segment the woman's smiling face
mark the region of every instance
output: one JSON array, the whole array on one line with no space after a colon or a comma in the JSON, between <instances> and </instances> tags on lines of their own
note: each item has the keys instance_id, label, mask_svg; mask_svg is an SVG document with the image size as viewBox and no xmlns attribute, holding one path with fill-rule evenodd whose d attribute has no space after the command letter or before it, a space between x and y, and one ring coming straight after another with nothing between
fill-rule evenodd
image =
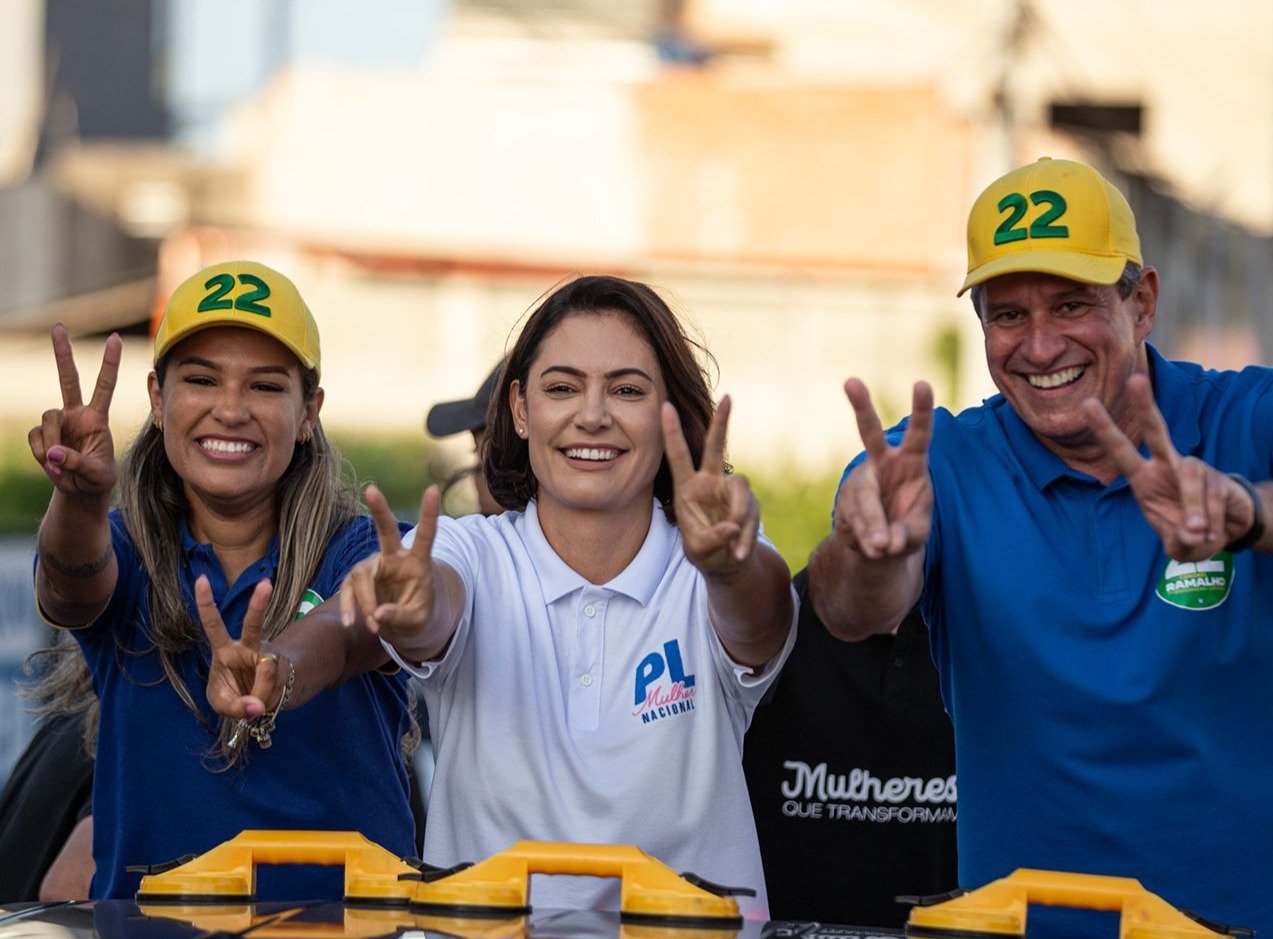
<instances>
[{"instance_id":1,"label":"woman's smiling face","mask_svg":"<svg viewBox=\"0 0 1273 939\"><path fill-rule=\"evenodd\" d=\"M153 416L162 423L166 456L183 483L193 511L207 505L243 508L274 497L274 489L291 462L296 444L312 433L322 399L321 389L308 402L304 398L302 368L296 356L279 342L258 331L235 327L214 327L199 331L180 342L170 353L162 388L153 372L149 381Z\"/></svg>"},{"instance_id":2,"label":"woman's smiling face","mask_svg":"<svg viewBox=\"0 0 1273 939\"><path fill-rule=\"evenodd\" d=\"M509 390L509 403L517 431L527 439L531 466L538 484L537 500L540 514L562 510L625 513L648 517L653 496L654 480L664 456L659 406L668 395L653 347L628 318L614 311L571 313L546 336L528 370L525 387L515 380Z\"/></svg>"}]
</instances>

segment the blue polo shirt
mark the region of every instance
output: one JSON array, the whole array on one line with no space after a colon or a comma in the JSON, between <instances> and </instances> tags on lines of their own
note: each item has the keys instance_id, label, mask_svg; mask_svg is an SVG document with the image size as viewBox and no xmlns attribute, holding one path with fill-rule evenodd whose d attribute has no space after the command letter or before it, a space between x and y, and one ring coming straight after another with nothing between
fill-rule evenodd
<instances>
[{"instance_id":1,"label":"blue polo shirt","mask_svg":"<svg viewBox=\"0 0 1273 939\"><path fill-rule=\"evenodd\" d=\"M405 677L368 673L320 694L301 708L280 713L269 750L250 744L247 764L220 771L210 760L218 723L205 697L210 651L202 641L178 658L181 675L200 712L197 718L166 679L151 640L148 597L149 577L116 509L111 515L112 538L120 575L107 609L92 625L74 632L92 673L101 713L93 794L95 876L90 891L94 898L130 898L136 893L141 875L124 871L127 865L156 864L208 850L246 829L354 830L402 856L415 855L406 773L398 744L408 725ZM199 574L208 574L217 604L231 637L238 637L254 585L278 569L277 541L230 586L210 545L195 543L187 530L184 534L180 577L193 623L199 626L192 587ZM348 568L378 547L371 520L361 516L347 524L331 541L310 586L318 601L334 596ZM340 868L258 867L257 886L260 899L300 900L341 895Z\"/></svg>"},{"instance_id":2,"label":"blue polo shirt","mask_svg":"<svg viewBox=\"0 0 1273 939\"><path fill-rule=\"evenodd\" d=\"M958 853L961 885L971 889L1023 867L1129 876L1175 905L1215 920L1273 932L1273 745L1267 727L1273 708L1273 557L1262 552L1222 553L1201 564L1173 564L1122 477L1107 486L1068 467L1038 441L1001 395L957 415L937 409L929 458L935 501L922 600L945 702L954 720L959 783ZM1273 369L1213 372L1193 364L1167 361L1150 348L1155 396L1178 452L1258 481L1273 478Z\"/></svg>"}]
</instances>

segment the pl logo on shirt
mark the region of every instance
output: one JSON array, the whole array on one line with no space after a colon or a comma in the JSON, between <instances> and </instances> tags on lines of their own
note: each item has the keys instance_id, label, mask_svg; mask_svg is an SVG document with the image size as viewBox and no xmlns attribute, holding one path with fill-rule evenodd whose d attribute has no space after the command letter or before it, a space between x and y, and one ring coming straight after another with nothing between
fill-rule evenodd
<instances>
[{"instance_id":1,"label":"pl logo on shirt","mask_svg":"<svg viewBox=\"0 0 1273 939\"><path fill-rule=\"evenodd\" d=\"M694 710L695 676L685 671L678 640L664 642L661 651L651 652L642 659L635 671L633 716L639 716L643 723L648 723Z\"/></svg>"}]
</instances>

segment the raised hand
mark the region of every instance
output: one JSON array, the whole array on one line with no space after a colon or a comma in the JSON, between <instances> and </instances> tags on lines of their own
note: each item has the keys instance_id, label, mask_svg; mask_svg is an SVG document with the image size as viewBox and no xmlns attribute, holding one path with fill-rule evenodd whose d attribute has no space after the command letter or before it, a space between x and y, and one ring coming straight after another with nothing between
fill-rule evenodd
<instances>
[{"instance_id":1,"label":"raised hand","mask_svg":"<svg viewBox=\"0 0 1273 939\"><path fill-rule=\"evenodd\" d=\"M272 588L268 579L257 584L250 599L239 640L231 639L214 601L211 586L205 574L195 581L195 597L201 623L212 650L212 658L206 693L209 704L218 714L235 719L255 718L266 712L280 693L278 658L273 652L262 652L261 629Z\"/></svg>"},{"instance_id":2,"label":"raised hand","mask_svg":"<svg viewBox=\"0 0 1273 939\"><path fill-rule=\"evenodd\" d=\"M1254 521L1254 506L1247 492L1226 474L1194 457L1182 457L1174 448L1165 421L1155 404L1148 375L1136 374L1127 381L1133 412L1149 454L1144 458L1099 402L1091 398L1082 405L1093 433L1131 487L1145 517L1161 539L1166 553L1177 561L1206 560L1249 529Z\"/></svg>"},{"instance_id":3,"label":"raised hand","mask_svg":"<svg viewBox=\"0 0 1273 939\"><path fill-rule=\"evenodd\" d=\"M686 557L705 574L730 574L741 568L754 550L759 524L759 506L744 476L725 473L725 449L731 399L725 395L714 413L705 438L701 464L696 469L675 406L668 402L663 403L661 415L666 457L673 481L675 514Z\"/></svg>"},{"instance_id":4,"label":"raised hand","mask_svg":"<svg viewBox=\"0 0 1273 939\"><path fill-rule=\"evenodd\" d=\"M424 492L413 543L408 548L403 546L397 523L382 493L374 486L369 486L366 492L366 502L376 527L380 551L358 563L348 574L340 589L340 611L342 623L348 627L354 625L360 612L367 629L395 645L412 638L421 631L433 613L435 599L431 552L438 522L440 495L438 486L431 486Z\"/></svg>"},{"instance_id":5,"label":"raised hand","mask_svg":"<svg viewBox=\"0 0 1273 939\"><path fill-rule=\"evenodd\" d=\"M28 440L32 454L58 490L69 495L108 495L116 482L117 472L109 423L109 408L117 381L123 342L117 334L112 334L106 342L101 365L89 404L84 404L70 340L65 328L58 323L51 333L62 398L62 407L45 411L40 424L29 431Z\"/></svg>"},{"instance_id":6,"label":"raised hand","mask_svg":"<svg viewBox=\"0 0 1273 939\"><path fill-rule=\"evenodd\" d=\"M932 431L933 396L930 386L921 381L914 385L911 418L899 446L889 445L865 384L860 379L852 378L845 383L845 392L853 408L867 457L844 482L837 497L834 516L834 530L865 557L874 560L911 554L924 546L930 530L933 496L927 453Z\"/></svg>"}]
</instances>

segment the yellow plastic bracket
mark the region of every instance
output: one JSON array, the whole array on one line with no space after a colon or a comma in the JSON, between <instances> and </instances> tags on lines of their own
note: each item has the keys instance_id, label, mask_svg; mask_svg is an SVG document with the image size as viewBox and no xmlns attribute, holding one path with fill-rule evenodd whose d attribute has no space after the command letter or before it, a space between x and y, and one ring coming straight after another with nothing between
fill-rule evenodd
<instances>
[{"instance_id":1,"label":"yellow plastic bracket","mask_svg":"<svg viewBox=\"0 0 1273 939\"><path fill-rule=\"evenodd\" d=\"M171 871L143 876L137 896L138 903L221 903L254 900L256 868L258 864L306 864L344 867L345 901L404 906L418 885L409 880L399 880L400 875L414 875L416 871L397 856L354 832L248 830Z\"/></svg>"},{"instance_id":2,"label":"yellow plastic bracket","mask_svg":"<svg viewBox=\"0 0 1273 939\"><path fill-rule=\"evenodd\" d=\"M577 875L621 878L621 912L624 917L644 920L731 925L742 924L737 902L730 896L721 896L687 881L672 869L635 846L519 841L508 849L466 869L418 886L411 900L411 908L444 911L495 913L502 911L515 914L529 912L530 874Z\"/></svg>"},{"instance_id":3,"label":"yellow plastic bracket","mask_svg":"<svg viewBox=\"0 0 1273 939\"><path fill-rule=\"evenodd\" d=\"M1028 869L1019 869L1006 877L958 897L929 906L916 906L910 912L906 927L907 936L930 939L956 934L962 936L1025 937L1028 905L1034 904L1121 912L1119 939L1213 939L1224 934L1199 923L1143 887L1137 879Z\"/></svg>"}]
</instances>

